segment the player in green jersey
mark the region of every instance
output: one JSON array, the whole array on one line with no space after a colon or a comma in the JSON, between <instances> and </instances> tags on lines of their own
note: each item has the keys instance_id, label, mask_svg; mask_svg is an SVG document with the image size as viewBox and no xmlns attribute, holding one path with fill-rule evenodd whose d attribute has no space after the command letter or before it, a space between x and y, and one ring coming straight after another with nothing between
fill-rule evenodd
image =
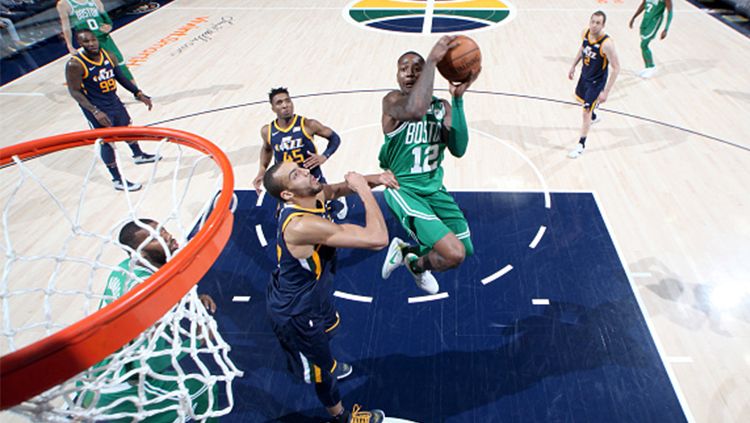
<instances>
[{"instance_id":1,"label":"player in green jersey","mask_svg":"<svg viewBox=\"0 0 750 423\"><path fill-rule=\"evenodd\" d=\"M104 293L99 308L103 308L119 298L153 273L155 268L160 268L179 247L178 243L166 229L160 228L157 222L149 219L140 219L138 223L132 221L124 225L119 234L119 241L129 253L137 252L141 255L133 254L119 264L120 270L112 271L108 278ZM143 407L146 412L155 412L143 421L154 422L175 422L179 414L173 409L180 405L180 399L174 396L159 400L155 398L179 391L176 372L172 366L171 354L157 354L173 348L172 342L163 337L158 337L154 351L155 356L144 362L150 369L147 374L154 373L161 377L146 376L143 385L143 394L147 402ZM98 409L108 408L105 414L114 416L119 413L137 413L138 407L130 398L139 399L139 374L135 373L131 380L111 386L101 392L84 391L80 392L81 405L85 408L94 406ZM184 383L191 397L194 413L203 415L209 408L209 396L208 387L197 379L187 378ZM199 295L201 302L211 314L217 309L214 300L208 295ZM94 366L93 372L97 375L97 369L104 369L109 362L109 358ZM128 371L145 364L137 360L131 363L126 364ZM192 340L186 337L183 341L183 347L189 348ZM130 422L132 418L108 420L114 422ZM149 225L153 232L143 227ZM214 399L214 409L219 404ZM165 410L159 413L154 410Z\"/></svg>"},{"instance_id":2,"label":"player in green jersey","mask_svg":"<svg viewBox=\"0 0 750 423\"><path fill-rule=\"evenodd\" d=\"M651 78L656 72L657 68L654 63L652 53L649 47L650 42L655 38L663 20L665 9L667 12L667 19L665 27L660 36L661 40L666 39L673 15L673 11L672 0L643 0L628 24L632 30L636 17L645 11L640 27L641 45L642 56L646 67L637 75L643 78Z\"/></svg>"},{"instance_id":3,"label":"player in green jersey","mask_svg":"<svg viewBox=\"0 0 750 423\"><path fill-rule=\"evenodd\" d=\"M454 36L444 36L435 45L425 61L417 52L409 51L400 56L397 62L397 79L400 89L388 93L382 100L382 129L386 137L379 153L380 166L395 173L400 189L386 189L384 196L392 212L418 245L410 246L398 238L392 240L380 275L385 279L401 264L405 265L421 289L433 294L439 292L439 285L430 270L442 271L456 267L473 251L468 223L454 199L443 185L443 169L441 165L446 147L456 158L464 155L468 142L468 129L463 109L463 95L480 73L472 74L466 82L448 85L452 99L451 103L433 96L436 65L450 49L459 45Z\"/></svg>"},{"instance_id":4,"label":"player in green jersey","mask_svg":"<svg viewBox=\"0 0 750 423\"><path fill-rule=\"evenodd\" d=\"M112 28L112 22L100 0L59 0L57 4L57 10L61 20L63 36L70 54L75 55L77 51L73 45L73 38L71 29L77 31L83 29L88 29L92 31L99 41L100 47L115 56L120 67L127 79L134 81L134 77L125 64L126 62L122 54L112 39L110 35Z\"/></svg>"}]
</instances>

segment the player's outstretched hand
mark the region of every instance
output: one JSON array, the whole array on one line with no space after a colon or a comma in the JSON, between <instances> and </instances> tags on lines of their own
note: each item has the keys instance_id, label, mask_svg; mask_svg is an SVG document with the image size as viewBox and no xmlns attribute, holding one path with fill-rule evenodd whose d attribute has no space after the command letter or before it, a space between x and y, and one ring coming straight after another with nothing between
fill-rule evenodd
<instances>
[{"instance_id":1,"label":"player's outstretched hand","mask_svg":"<svg viewBox=\"0 0 750 423\"><path fill-rule=\"evenodd\" d=\"M253 181L253 185L255 189L257 194L260 195L263 182L264 174L266 173L260 173L260 171L256 177L255 177Z\"/></svg>"},{"instance_id":2,"label":"player's outstretched hand","mask_svg":"<svg viewBox=\"0 0 750 423\"><path fill-rule=\"evenodd\" d=\"M312 169L321 165L326 162L327 158L326 156L313 153L309 151L307 151L309 157L305 159L303 163L303 167L307 169Z\"/></svg>"},{"instance_id":3,"label":"player's outstretched hand","mask_svg":"<svg viewBox=\"0 0 750 423\"><path fill-rule=\"evenodd\" d=\"M394 174L390 170L386 170L386 171L380 174L378 178L379 184L384 186L388 188L399 189L400 186Z\"/></svg>"},{"instance_id":4,"label":"player's outstretched hand","mask_svg":"<svg viewBox=\"0 0 750 423\"><path fill-rule=\"evenodd\" d=\"M96 109L93 113L93 115L96 119L98 123L105 127L111 127L112 123L109 118L105 113L98 109Z\"/></svg>"},{"instance_id":5,"label":"player's outstretched hand","mask_svg":"<svg viewBox=\"0 0 750 423\"><path fill-rule=\"evenodd\" d=\"M427 60L432 62L436 64L441 61L450 49L458 46L461 42L455 41L457 36L450 36L446 35L446 36L441 37L438 41L433 47L429 55Z\"/></svg>"},{"instance_id":6,"label":"player's outstretched hand","mask_svg":"<svg viewBox=\"0 0 750 423\"><path fill-rule=\"evenodd\" d=\"M599 104L601 104L607 101L608 95L609 94L605 91L603 91L599 94L597 102Z\"/></svg>"},{"instance_id":7,"label":"player's outstretched hand","mask_svg":"<svg viewBox=\"0 0 750 423\"><path fill-rule=\"evenodd\" d=\"M667 30L663 30L660 36L661 41L662 40L666 38L668 33L667 34Z\"/></svg>"},{"instance_id":8,"label":"player's outstretched hand","mask_svg":"<svg viewBox=\"0 0 750 423\"><path fill-rule=\"evenodd\" d=\"M449 83L449 90L450 94L454 97L461 97L464 93L473 83L478 77L481 72L481 68L475 72L471 74L468 80L464 82L455 84L453 83Z\"/></svg>"},{"instance_id":9,"label":"player's outstretched hand","mask_svg":"<svg viewBox=\"0 0 750 423\"><path fill-rule=\"evenodd\" d=\"M345 176L345 180L349 188L354 192L361 192L364 190L370 190L369 186L366 180L362 175L355 172L347 172Z\"/></svg>"},{"instance_id":10,"label":"player's outstretched hand","mask_svg":"<svg viewBox=\"0 0 750 423\"><path fill-rule=\"evenodd\" d=\"M201 294L200 296L199 294L199 299L203 305L209 313L214 314L216 311L216 304L215 302L210 295L205 294Z\"/></svg>"},{"instance_id":11,"label":"player's outstretched hand","mask_svg":"<svg viewBox=\"0 0 750 423\"><path fill-rule=\"evenodd\" d=\"M149 112L152 109L153 105L150 97L139 91L136 95L136 99L140 101L145 104L148 108Z\"/></svg>"}]
</instances>

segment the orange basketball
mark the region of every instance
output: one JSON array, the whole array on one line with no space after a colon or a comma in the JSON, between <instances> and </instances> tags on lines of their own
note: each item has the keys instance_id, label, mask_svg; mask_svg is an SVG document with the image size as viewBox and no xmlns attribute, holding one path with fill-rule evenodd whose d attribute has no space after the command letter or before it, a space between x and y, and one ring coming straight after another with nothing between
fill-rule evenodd
<instances>
[{"instance_id":1,"label":"orange basketball","mask_svg":"<svg viewBox=\"0 0 750 423\"><path fill-rule=\"evenodd\" d=\"M437 64L437 68L443 77L452 82L463 82L468 80L471 74L478 71L481 67L481 52L475 41L467 36L460 35L454 40L460 44L449 50L442 60Z\"/></svg>"}]
</instances>

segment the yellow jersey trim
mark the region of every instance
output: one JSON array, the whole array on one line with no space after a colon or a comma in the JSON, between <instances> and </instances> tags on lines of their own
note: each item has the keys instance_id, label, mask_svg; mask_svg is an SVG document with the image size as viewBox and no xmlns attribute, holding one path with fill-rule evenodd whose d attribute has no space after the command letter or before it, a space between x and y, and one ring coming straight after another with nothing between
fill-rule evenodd
<instances>
[{"instance_id":1,"label":"yellow jersey trim","mask_svg":"<svg viewBox=\"0 0 750 423\"><path fill-rule=\"evenodd\" d=\"M315 266L315 270L314 271L316 276L316 280L319 280L322 273L322 268L320 258L318 253L314 250L312 253L311 257Z\"/></svg>"},{"instance_id":2,"label":"yellow jersey trim","mask_svg":"<svg viewBox=\"0 0 750 423\"><path fill-rule=\"evenodd\" d=\"M312 136L306 131L305 126L305 118L303 117L302 116L300 124L302 131L305 136L311 140L313 140L313 136Z\"/></svg>"},{"instance_id":3,"label":"yellow jersey trim","mask_svg":"<svg viewBox=\"0 0 750 423\"><path fill-rule=\"evenodd\" d=\"M95 62L91 60L83 53L80 54L80 57L84 59L86 61L92 64L97 66L101 66L103 64L104 60L104 54L101 54L105 51L104 50L100 50L100 59L98 63Z\"/></svg>"},{"instance_id":4,"label":"yellow jersey trim","mask_svg":"<svg viewBox=\"0 0 750 423\"><path fill-rule=\"evenodd\" d=\"M306 208L296 205L290 205L292 206L287 206L293 208L297 210L301 210L316 213L323 213L325 212L325 208L321 207L312 209L313 208Z\"/></svg>"},{"instance_id":5,"label":"yellow jersey trim","mask_svg":"<svg viewBox=\"0 0 750 423\"><path fill-rule=\"evenodd\" d=\"M291 123L286 129L283 129L278 126L277 119L274 119L273 122L274 127L280 131L281 132L288 132L293 128L296 123L298 117L299 116L295 114Z\"/></svg>"},{"instance_id":6,"label":"yellow jersey trim","mask_svg":"<svg viewBox=\"0 0 750 423\"><path fill-rule=\"evenodd\" d=\"M326 333L330 332L340 325L340 316L338 312L336 312L336 321L332 326L325 330L325 334ZM334 364L334 368L335 370L335 366ZM333 372L333 371L334 370L330 371Z\"/></svg>"},{"instance_id":7,"label":"yellow jersey trim","mask_svg":"<svg viewBox=\"0 0 750 423\"><path fill-rule=\"evenodd\" d=\"M83 67L84 72L83 79L85 79L88 77L89 73L88 69L86 65L83 60L76 55L77 56L71 56L75 59L78 60Z\"/></svg>"},{"instance_id":8,"label":"yellow jersey trim","mask_svg":"<svg viewBox=\"0 0 750 423\"><path fill-rule=\"evenodd\" d=\"M292 218L304 215L306 215L309 213L297 212L293 213L288 216L287 217L283 223L281 231L282 233L286 230L285 229L290 222Z\"/></svg>"}]
</instances>

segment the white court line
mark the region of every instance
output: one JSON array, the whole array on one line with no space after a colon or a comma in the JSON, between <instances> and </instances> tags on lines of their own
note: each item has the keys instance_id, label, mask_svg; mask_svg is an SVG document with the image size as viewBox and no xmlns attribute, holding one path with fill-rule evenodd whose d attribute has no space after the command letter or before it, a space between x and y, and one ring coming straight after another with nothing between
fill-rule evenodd
<instances>
[{"instance_id":1,"label":"white court line","mask_svg":"<svg viewBox=\"0 0 750 423\"><path fill-rule=\"evenodd\" d=\"M251 296L234 296L232 299L233 302L249 302L251 298Z\"/></svg>"},{"instance_id":2,"label":"white court line","mask_svg":"<svg viewBox=\"0 0 750 423\"><path fill-rule=\"evenodd\" d=\"M432 27L434 12L434 8L435 0L427 0L424 20L424 24L422 34L430 35L432 32Z\"/></svg>"},{"instance_id":3,"label":"white court line","mask_svg":"<svg viewBox=\"0 0 750 423\"><path fill-rule=\"evenodd\" d=\"M260 195L259 195L257 200L256 203L256 207L260 207L261 206L263 201L266 194L266 190L262 190Z\"/></svg>"},{"instance_id":4,"label":"white court line","mask_svg":"<svg viewBox=\"0 0 750 423\"><path fill-rule=\"evenodd\" d=\"M652 274L648 272L634 272L629 275L633 278L648 278L652 276Z\"/></svg>"},{"instance_id":5,"label":"white court line","mask_svg":"<svg viewBox=\"0 0 750 423\"><path fill-rule=\"evenodd\" d=\"M337 297L349 300L361 302L370 303L372 302L373 298L368 296L363 296L339 291L335 291L333 295Z\"/></svg>"},{"instance_id":6,"label":"white court line","mask_svg":"<svg viewBox=\"0 0 750 423\"><path fill-rule=\"evenodd\" d=\"M408 302L409 304L426 302L438 300L448 298L449 294L447 292L438 293L438 294L422 296L414 297L409 297Z\"/></svg>"},{"instance_id":7,"label":"white court line","mask_svg":"<svg viewBox=\"0 0 750 423\"><path fill-rule=\"evenodd\" d=\"M33 93L15 92L0 92L0 96L16 96L20 97L25 96L37 96L42 97L46 94L31 92Z\"/></svg>"},{"instance_id":8,"label":"white court line","mask_svg":"<svg viewBox=\"0 0 750 423\"><path fill-rule=\"evenodd\" d=\"M508 264L500 270L489 276L482 279L481 282L485 285L501 277L512 270L513 266L509 264Z\"/></svg>"},{"instance_id":9,"label":"white court line","mask_svg":"<svg viewBox=\"0 0 750 423\"><path fill-rule=\"evenodd\" d=\"M257 237L262 247L264 247L268 245L261 226L260 224L256 224L255 228Z\"/></svg>"},{"instance_id":10,"label":"white court line","mask_svg":"<svg viewBox=\"0 0 750 423\"><path fill-rule=\"evenodd\" d=\"M666 360L670 363L693 363L693 358L689 356L669 356L671 357L666 357Z\"/></svg>"},{"instance_id":11,"label":"white court line","mask_svg":"<svg viewBox=\"0 0 750 423\"><path fill-rule=\"evenodd\" d=\"M660 358L669 378L676 395L688 422L696 422L694 418L676 377L671 367L667 363L663 348L642 300L636 286L633 281L630 271L622 255L614 234L603 209L598 199L596 192L592 191L592 195L596 205L601 215L616 251L618 257L625 271L633 293L645 321L650 334L653 340Z\"/></svg>"},{"instance_id":12,"label":"white court line","mask_svg":"<svg viewBox=\"0 0 750 423\"><path fill-rule=\"evenodd\" d=\"M531 300L533 306L534 305L550 305L550 300L548 299L535 298Z\"/></svg>"},{"instance_id":13,"label":"white court line","mask_svg":"<svg viewBox=\"0 0 750 423\"><path fill-rule=\"evenodd\" d=\"M551 198L548 186L544 178L539 170L531 160L527 156L510 144L499 138L482 131L475 129L470 129L470 131L473 131L479 134L499 142L509 148L524 160L532 169L540 182L542 186L545 200L545 208L550 209L551 207Z\"/></svg>"},{"instance_id":14,"label":"white court line","mask_svg":"<svg viewBox=\"0 0 750 423\"><path fill-rule=\"evenodd\" d=\"M535 249L538 244L543 236L546 230L546 226L540 226L540 227L536 235L532 241L529 245L529 248L534 249Z\"/></svg>"}]
</instances>

